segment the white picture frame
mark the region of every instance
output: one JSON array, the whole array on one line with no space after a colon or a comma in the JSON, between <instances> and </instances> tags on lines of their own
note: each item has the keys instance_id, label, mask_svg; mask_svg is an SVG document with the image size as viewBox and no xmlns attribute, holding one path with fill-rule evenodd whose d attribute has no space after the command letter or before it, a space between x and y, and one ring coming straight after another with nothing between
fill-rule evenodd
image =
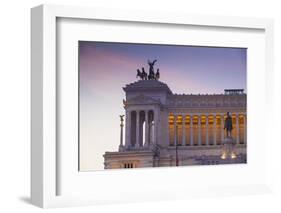
<instances>
[{"instance_id":1,"label":"white picture frame","mask_svg":"<svg viewBox=\"0 0 281 213\"><path fill-rule=\"evenodd\" d=\"M131 11L113 10L67 6L42 5L31 9L31 22L32 26L31 35L32 44L31 48L32 60L32 105L32 116L31 120L32 126L31 157L31 199L32 203L43 208L65 206L85 205L101 203L124 202L146 200L155 200L179 198L186 198L196 196L243 194L262 193L271 191L271 172L270 155L268 151L263 156L266 160L264 167L260 168L261 172L265 172L265 178L257 183L251 185L247 182L239 185L230 183L229 185L212 186L208 187L204 186L200 186L200 183L194 183L194 188L186 187L182 184L182 188L170 184L165 192L172 194L177 194L177 196L164 196L162 190L149 192L151 196L147 196L143 193L123 199L118 192L110 194L100 191L103 189L98 189L96 195L83 194L75 195L58 195L59 175L61 169L58 163L59 158L58 154L56 121L57 123L57 87L59 82L56 75L57 65L57 44L56 40L57 32L57 18L74 19L103 20L125 22L150 23L173 26L174 25L226 28L231 31L233 29L254 29L264 31L265 51L265 66L263 73L267 77L263 80L266 86L261 90L265 95L267 99L265 105L267 114L264 117L264 122L266 129L263 136L266 141L269 141L271 129L267 128L273 117L269 115L272 113L273 103L271 92L273 88L273 21L269 19L226 17L164 13L163 14L144 11ZM184 169L176 170L172 168L166 168L176 173L185 172ZM129 171L129 175L136 174L141 175L142 171ZM122 193L135 193L129 186L125 186L129 190ZM265 147L271 151L272 144L266 142ZM159 169L157 173L162 173Z\"/></svg>"}]
</instances>

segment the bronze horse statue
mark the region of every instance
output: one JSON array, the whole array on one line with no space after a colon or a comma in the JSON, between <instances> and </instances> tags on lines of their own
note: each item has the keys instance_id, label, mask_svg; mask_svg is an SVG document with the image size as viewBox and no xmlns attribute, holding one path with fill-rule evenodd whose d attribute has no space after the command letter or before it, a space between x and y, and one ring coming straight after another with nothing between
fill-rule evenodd
<instances>
[{"instance_id":1,"label":"bronze horse statue","mask_svg":"<svg viewBox=\"0 0 281 213\"><path fill-rule=\"evenodd\" d=\"M137 70L137 74L136 76L138 79L138 77L142 80L147 80L147 74L142 66L142 70L141 72L138 68Z\"/></svg>"},{"instance_id":2,"label":"bronze horse statue","mask_svg":"<svg viewBox=\"0 0 281 213\"><path fill-rule=\"evenodd\" d=\"M142 72L143 80L147 80L147 73L145 71L144 67L142 67Z\"/></svg>"},{"instance_id":3,"label":"bronze horse statue","mask_svg":"<svg viewBox=\"0 0 281 213\"><path fill-rule=\"evenodd\" d=\"M160 77L160 74L159 69L158 67L156 74L155 75L157 81Z\"/></svg>"},{"instance_id":4,"label":"bronze horse statue","mask_svg":"<svg viewBox=\"0 0 281 213\"><path fill-rule=\"evenodd\" d=\"M136 78L138 78L138 77L143 80L143 76L141 71L138 69L137 68L137 73Z\"/></svg>"}]
</instances>

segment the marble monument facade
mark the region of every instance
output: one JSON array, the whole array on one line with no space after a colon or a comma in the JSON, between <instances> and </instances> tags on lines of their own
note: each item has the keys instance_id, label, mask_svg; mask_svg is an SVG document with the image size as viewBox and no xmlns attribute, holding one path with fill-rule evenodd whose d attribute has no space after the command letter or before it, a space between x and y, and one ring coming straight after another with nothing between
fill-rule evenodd
<instances>
[{"instance_id":1,"label":"marble monument facade","mask_svg":"<svg viewBox=\"0 0 281 213\"><path fill-rule=\"evenodd\" d=\"M126 85L123 89L127 98L124 101L125 114L124 125L122 116L120 127L120 143L118 151L106 152L104 155L104 169L125 168L154 167L192 165L204 165L234 163L246 163L247 132L246 95L242 89L227 89L221 94L174 94L170 89L167 84L157 80L139 80L139 81ZM230 112L233 124L232 139L235 143L235 155L228 159L222 158L222 150L223 142L226 137L226 133L224 130L224 121L227 112Z\"/></svg>"}]
</instances>

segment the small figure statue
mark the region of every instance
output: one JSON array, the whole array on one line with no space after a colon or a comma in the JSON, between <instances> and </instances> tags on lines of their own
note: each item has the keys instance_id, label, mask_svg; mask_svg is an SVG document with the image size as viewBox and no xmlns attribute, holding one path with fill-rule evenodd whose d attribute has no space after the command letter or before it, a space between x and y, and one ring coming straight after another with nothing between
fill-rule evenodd
<instances>
[{"instance_id":1,"label":"small figure statue","mask_svg":"<svg viewBox=\"0 0 281 213\"><path fill-rule=\"evenodd\" d=\"M232 119L229 112L227 112L227 117L226 117L224 125L224 129L226 129L226 135L227 137L231 137L231 132L233 128L232 121Z\"/></svg>"},{"instance_id":2,"label":"small figure statue","mask_svg":"<svg viewBox=\"0 0 281 213\"><path fill-rule=\"evenodd\" d=\"M145 71L144 67L142 67L142 74L143 80L147 80L147 73Z\"/></svg>"},{"instance_id":3,"label":"small figure statue","mask_svg":"<svg viewBox=\"0 0 281 213\"><path fill-rule=\"evenodd\" d=\"M157 60L155 60L152 62L151 63L149 59L148 61L149 69L149 73L148 78L149 80L153 79L157 79L155 77L154 68L154 64L155 64Z\"/></svg>"},{"instance_id":4,"label":"small figure statue","mask_svg":"<svg viewBox=\"0 0 281 213\"><path fill-rule=\"evenodd\" d=\"M157 68L156 76L156 80L159 80L160 76L159 68L158 70Z\"/></svg>"},{"instance_id":5,"label":"small figure statue","mask_svg":"<svg viewBox=\"0 0 281 213\"><path fill-rule=\"evenodd\" d=\"M124 115L119 115L120 117L121 124L123 124L124 119Z\"/></svg>"}]
</instances>

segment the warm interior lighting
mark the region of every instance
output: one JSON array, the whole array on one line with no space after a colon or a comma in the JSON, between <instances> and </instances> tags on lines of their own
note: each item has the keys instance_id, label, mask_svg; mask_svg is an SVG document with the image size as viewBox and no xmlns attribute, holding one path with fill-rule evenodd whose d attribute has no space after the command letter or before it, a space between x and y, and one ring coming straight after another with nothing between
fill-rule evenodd
<instances>
[{"instance_id":1,"label":"warm interior lighting","mask_svg":"<svg viewBox=\"0 0 281 213\"><path fill-rule=\"evenodd\" d=\"M181 116L177 116L177 120L176 121L179 126L182 122L182 116L180 115Z\"/></svg>"},{"instance_id":2,"label":"warm interior lighting","mask_svg":"<svg viewBox=\"0 0 281 213\"><path fill-rule=\"evenodd\" d=\"M190 116L186 116L185 119L185 124L188 124L189 126L190 122Z\"/></svg>"},{"instance_id":3,"label":"warm interior lighting","mask_svg":"<svg viewBox=\"0 0 281 213\"><path fill-rule=\"evenodd\" d=\"M221 159L226 159L226 153L223 153L221 157Z\"/></svg>"},{"instance_id":4,"label":"warm interior lighting","mask_svg":"<svg viewBox=\"0 0 281 213\"><path fill-rule=\"evenodd\" d=\"M206 122L206 116L203 115L201 118L201 123L205 124Z\"/></svg>"}]
</instances>

